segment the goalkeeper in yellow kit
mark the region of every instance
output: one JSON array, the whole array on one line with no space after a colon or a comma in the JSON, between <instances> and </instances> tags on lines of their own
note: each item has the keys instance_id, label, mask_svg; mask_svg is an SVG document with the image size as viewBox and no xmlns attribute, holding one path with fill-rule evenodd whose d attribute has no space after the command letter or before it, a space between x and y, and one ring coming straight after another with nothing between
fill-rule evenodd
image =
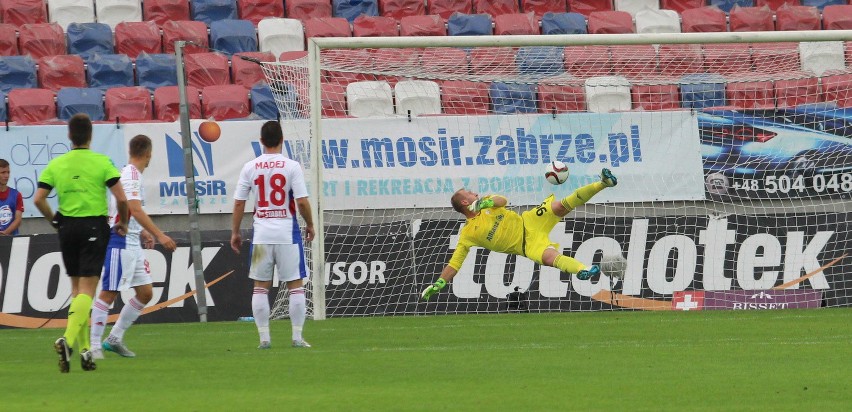
<instances>
[{"instance_id":1,"label":"goalkeeper in yellow kit","mask_svg":"<svg viewBox=\"0 0 852 412\"><path fill-rule=\"evenodd\" d=\"M427 287L421 294L422 299L426 300L446 286L459 271L471 247L478 246L497 252L525 256L537 263L557 268L564 272L576 274L578 279L586 280L600 274L600 269L595 264L587 268L584 264L573 258L560 253L558 244L550 241L549 235L555 225L566 215L577 207L584 204L603 189L617 185L617 178L607 169L602 169L600 181L581 187L565 198L557 201L552 194L538 206L521 214L505 208L508 202L506 197L498 195L490 195L480 199L478 195L466 189L459 189L451 198L452 207L467 218L466 224L460 231L458 244L450 260L435 283Z\"/></svg>"}]
</instances>

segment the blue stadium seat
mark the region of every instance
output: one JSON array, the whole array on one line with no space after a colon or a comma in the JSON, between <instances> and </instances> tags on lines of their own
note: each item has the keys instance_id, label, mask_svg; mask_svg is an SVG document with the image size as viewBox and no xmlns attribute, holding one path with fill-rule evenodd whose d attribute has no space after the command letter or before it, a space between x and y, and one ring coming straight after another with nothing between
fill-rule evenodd
<instances>
[{"instance_id":1,"label":"blue stadium seat","mask_svg":"<svg viewBox=\"0 0 852 412\"><path fill-rule=\"evenodd\" d=\"M134 86L134 75L133 64L131 60L128 56L121 54L113 54L111 55L94 55L87 59L87 74L88 86L96 88L125 87Z\"/></svg>"},{"instance_id":2,"label":"blue stadium seat","mask_svg":"<svg viewBox=\"0 0 852 412\"><path fill-rule=\"evenodd\" d=\"M190 2L191 14L191 20L198 21L204 22L209 27L215 21L230 19L238 19L237 4L236 0L194 0Z\"/></svg>"},{"instance_id":3,"label":"blue stadium seat","mask_svg":"<svg viewBox=\"0 0 852 412\"><path fill-rule=\"evenodd\" d=\"M448 19L448 35L453 36L482 35L492 35L493 31L492 26L492 20L489 14L469 14L455 13Z\"/></svg>"},{"instance_id":4,"label":"blue stadium seat","mask_svg":"<svg viewBox=\"0 0 852 412\"><path fill-rule=\"evenodd\" d=\"M35 61L30 56L0 56L0 91L7 93L13 89L20 88L34 88L38 87Z\"/></svg>"},{"instance_id":5,"label":"blue stadium seat","mask_svg":"<svg viewBox=\"0 0 852 412\"><path fill-rule=\"evenodd\" d=\"M546 13L542 16L541 23L541 28L542 34L548 35L553 34L587 34L587 29L585 17L580 13Z\"/></svg>"},{"instance_id":6,"label":"blue stadium seat","mask_svg":"<svg viewBox=\"0 0 852 412\"><path fill-rule=\"evenodd\" d=\"M0 105L0 122L6 122L7 120L8 114L5 102L6 97L6 93L0 91L0 101L4 101L4 104Z\"/></svg>"},{"instance_id":7,"label":"blue stadium seat","mask_svg":"<svg viewBox=\"0 0 852 412\"><path fill-rule=\"evenodd\" d=\"M176 58L174 54L152 54L142 53L137 57L136 64L137 85L145 87L152 91L163 86L177 86L176 63Z\"/></svg>"},{"instance_id":8,"label":"blue stadium seat","mask_svg":"<svg viewBox=\"0 0 852 412\"><path fill-rule=\"evenodd\" d=\"M210 26L210 47L222 51L230 53L250 52L254 52L258 50L258 41L254 26L249 20L222 20L214 21Z\"/></svg>"},{"instance_id":9,"label":"blue stadium seat","mask_svg":"<svg viewBox=\"0 0 852 412\"><path fill-rule=\"evenodd\" d=\"M843 5L847 4L845 0L801 0L801 6L808 6L817 7L821 12L825 6L834 5Z\"/></svg>"},{"instance_id":10,"label":"blue stadium seat","mask_svg":"<svg viewBox=\"0 0 852 412\"><path fill-rule=\"evenodd\" d=\"M708 5L715 6L727 13L729 13L733 7L737 5L741 7L754 7L754 0L709 0Z\"/></svg>"},{"instance_id":11,"label":"blue stadium seat","mask_svg":"<svg viewBox=\"0 0 852 412\"><path fill-rule=\"evenodd\" d=\"M104 94L103 90L96 88L82 88L66 87L59 90L56 95L57 109L57 115L60 120L68 120L74 115L78 113L85 113L94 121L99 121L105 119L103 98Z\"/></svg>"},{"instance_id":12,"label":"blue stadium seat","mask_svg":"<svg viewBox=\"0 0 852 412\"><path fill-rule=\"evenodd\" d=\"M518 50L515 60L520 74L554 75L564 73L564 61L563 52L564 48L560 47L545 47L538 46L534 47L522 47Z\"/></svg>"},{"instance_id":13,"label":"blue stadium seat","mask_svg":"<svg viewBox=\"0 0 852 412\"><path fill-rule=\"evenodd\" d=\"M75 54L85 59L94 54L114 54L113 34L109 25L102 23L70 23L67 29L66 34L68 54Z\"/></svg>"},{"instance_id":14,"label":"blue stadium seat","mask_svg":"<svg viewBox=\"0 0 852 412\"><path fill-rule=\"evenodd\" d=\"M253 86L250 91L250 96L252 108L251 112L264 119L277 120L279 115L279 111L276 104L271 90L268 85L264 83L260 83Z\"/></svg>"},{"instance_id":15,"label":"blue stadium seat","mask_svg":"<svg viewBox=\"0 0 852 412\"><path fill-rule=\"evenodd\" d=\"M726 106L725 87L725 78L717 74L688 74L681 77L680 81L681 101L683 108L694 109L700 109L709 107Z\"/></svg>"},{"instance_id":16,"label":"blue stadium seat","mask_svg":"<svg viewBox=\"0 0 852 412\"><path fill-rule=\"evenodd\" d=\"M380 16L379 11L378 0L332 0L332 11L334 17L341 17L347 19L351 24L359 15L376 16Z\"/></svg>"},{"instance_id":17,"label":"blue stadium seat","mask_svg":"<svg viewBox=\"0 0 852 412\"><path fill-rule=\"evenodd\" d=\"M527 84L519 84L495 82L490 85L489 91L492 107L492 112L496 114L535 113L538 111L536 101L536 92L535 85Z\"/></svg>"}]
</instances>

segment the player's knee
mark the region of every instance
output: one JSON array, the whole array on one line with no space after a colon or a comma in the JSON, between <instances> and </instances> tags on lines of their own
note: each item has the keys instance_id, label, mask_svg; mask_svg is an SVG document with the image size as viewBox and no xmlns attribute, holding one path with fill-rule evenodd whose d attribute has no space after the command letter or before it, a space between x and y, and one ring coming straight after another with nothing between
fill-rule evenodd
<instances>
[{"instance_id":1,"label":"player's knee","mask_svg":"<svg viewBox=\"0 0 852 412\"><path fill-rule=\"evenodd\" d=\"M152 298L152 290L148 289L140 289L136 291L136 298L139 302L143 304L147 304Z\"/></svg>"}]
</instances>

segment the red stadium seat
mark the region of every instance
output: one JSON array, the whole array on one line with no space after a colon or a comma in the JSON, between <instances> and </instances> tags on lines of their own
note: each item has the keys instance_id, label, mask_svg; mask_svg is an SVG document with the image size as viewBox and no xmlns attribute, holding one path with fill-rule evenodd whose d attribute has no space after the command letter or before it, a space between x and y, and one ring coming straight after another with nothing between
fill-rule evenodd
<instances>
[{"instance_id":1,"label":"red stadium seat","mask_svg":"<svg viewBox=\"0 0 852 412\"><path fill-rule=\"evenodd\" d=\"M474 14L473 4L473 0L429 0L427 3L427 14L440 16L444 21L448 20L451 15L457 12L464 14Z\"/></svg>"},{"instance_id":2,"label":"red stadium seat","mask_svg":"<svg viewBox=\"0 0 852 412\"><path fill-rule=\"evenodd\" d=\"M701 46L696 44L670 44L666 45L661 45L658 52L659 58L659 69L663 75L679 77L685 74L704 72L703 60Z\"/></svg>"},{"instance_id":3,"label":"red stadium seat","mask_svg":"<svg viewBox=\"0 0 852 412\"><path fill-rule=\"evenodd\" d=\"M218 121L245 118L249 116L251 112L248 89L239 85L228 85L224 86L209 86L202 89L201 96L203 118L213 118Z\"/></svg>"},{"instance_id":4,"label":"red stadium seat","mask_svg":"<svg viewBox=\"0 0 852 412\"><path fill-rule=\"evenodd\" d=\"M313 18L303 21L306 38L317 37L351 37L352 35L349 23L345 18L339 17L323 17L319 18Z\"/></svg>"},{"instance_id":5,"label":"red stadium seat","mask_svg":"<svg viewBox=\"0 0 852 412\"><path fill-rule=\"evenodd\" d=\"M716 7L699 7L701 8L688 9L681 12L681 16L682 32L686 33L691 32L723 32L727 31L727 16L723 11Z\"/></svg>"},{"instance_id":6,"label":"red stadium seat","mask_svg":"<svg viewBox=\"0 0 852 412\"><path fill-rule=\"evenodd\" d=\"M610 51L607 46L574 46L564 48L564 54L565 70L570 73L579 78L583 78L607 75L611 74L611 60Z\"/></svg>"},{"instance_id":7,"label":"red stadium seat","mask_svg":"<svg viewBox=\"0 0 852 412\"><path fill-rule=\"evenodd\" d=\"M46 56L66 54L66 41L64 33L61 26L56 23L41 23L39 24L25 24L20 27L19 37L20 51L22 55L29 54L33 59L37 59Z\"/></svg>"},{"instance_id":8,"label":"red stadium seat","mask_svg":"<svg viewBox=\"0 0 852 412\"><path fill-rule=\"evenodd\" d=\"M425 13L426 5L424 1L418 0L379 0L380 14L385 17L389 17L398 20L403 17L410 16L424 15Z\"/></svg>"},{"instance_id":9,"label":"red stadium seat","mask_svg":"<svg viewBox=\"0 0 852 412\"><path fill-rule=\"evenodd\" d=\"M206 23L199 21L168 21L162 25L163 39L163 53L174 53L174 42L180 40L191 41L204 47L188 45L184 48L184 54L203 53L208 51L209 41Z\"/></svg>"},{"instance_id":10,"label":"red stadium seat","mask_svg":"<svg viewBox=\"0 0 852 412\"><path fill-rule=\"evenodd\" d=\"M774 87L772 81L749 81L741 82L735 81L727 83L726 94L728 105L744 109L759 109L774 108L775 104Z\"/></svg>"},{"instance_id":11,"label":"red stadium seat","mask_svg":"<svg viewBox=\"0 0 852 412\"><path fill-rule=\"evenodd\" d=\"M143 8L143 18L147 21L152 21L161 26L169 21L191 21L189 1L185 0L146 0L142 2Z\"/></svg>"},{"instance_id":12,"label":"red stadium seat","mask_svg":"<svg viewBox=\"0 0 852 412\"><path fill-rule=\"evenodd\" d=\"M212 52L196 53L185 56L185 62L186 80L188 85L201 89L207 86L231 84L228 58L224 54Z\"/></svg>"},{"instance_id":13,"label":"red stadium seat","mask_svg":"<svg viewBox=\"0 0 852 412\"><path fill-rule=\"evenodd\" d=\"M41 88L47 89L55 92L64 87L73 87L82 88L86 87L86 75L84 61L79 55L54 55L42 57L38 61L38 81Z\"/></svg>"},{"instance_id":14,"label":"red stadium seat","mask_svg":"<svg viewBox=\"0 0 852 412\"><path fill-rule=\"evenodd\" d=\"M173 122L179 119L180 115L180 102L178 86L163 86L154 91L154 104L155 115L154 119L167 122ZM196 119L202 118L201 113L201 106L198 89L191 86L187 86L186 91L189 108L189 118Z\"/></svg>"},{"instance_id":15,"label":"red stadium seat","mask_svg":"<svg viewBox=\"0 0 852 412\"><path fill-rule=\"evenodd\" d=\"M758 46L753 47L752 54L753 68L755 72L767 74L801 71L801 63L798 43L763 43Z\"/></svg>"},{"instance_id":16,"label":"red stadium seat","mask_svg":"<svg viewBox=\"0 0 852 412\"><path fill-rule=\"evenodd\" d=\"M403 17L400 21L400 36L444 36L447 34L445 25L442 19L436 15L427 15L425 16L415 16Z\"/></svg>"},{"instance_id":17,"label":"red stadium seat","mask_svg":"<svg viewBox=\"0 0 852 412\"><path fill-rule=\"evenodd\" d=\"M344 50L333 49L326 51L325 57L330 61L334 61L346 65L350 64L357 67L368 68L372 67L373 59L372 55L368 50L364 49ZM323 73L328 82L346 85L352 82L361 81L368 81L377 80L373 74L323 70Z\"/></svg>"},{"instance_id":18,"label":"red stadium seat","mask_svg":"<svg viewBox=\"0 0 852 412\"><path fill-rule=\"evenodd\" d=\"M730 32L759 31L771 31L775 30L773 12L767 7L742 7L736 6L729 12Z\"/></svg>"},{"instance_id":19,"label":"red stadium seat","mask_svg":"<svg viewBox=\"0 0 852 412\"><path fill-rule=\"evenodd\" d=\"M520 12L519 6L517 0L474 0L474 9L476 14L488 14L494 17L504 14L514 14Z\"/></svg>"},{"instance_id":20,"label":"red stadium seat","mask_svg":"<svg viewBox=\"0 0 852 412\"><path fill-rule=\"evenodd\" d=\"M144 22L122 22L117 24L114 31L116 52L120 54L125 54L134 60L141 53L158 54L163 52L162 45L162 37L160 33L160 28L152 21L146 21Z\"/></svg>"},{"instance_id":21,"label":"red stadium seat","mask_svg":"<svg viewBox=\"0 0 852 412\"><path fill-rule=\"evenodd\" d=\"M703 44L703 63L705 68L708 73L717 73L725 75L737 73L746 73L752 71L752 58L750 45L745 43L732 43L728 44Z\"/></svg>"},{"instance_id":22,"label":"red stadium seat","mask_svg":"<svg viewBox=\"0 0 852 412\"><path fill-rule=\"evenodd\" d=\"M434 73L435 75L458 74L468 74L469 68L468 54L464 50L456 48L426 48L421 51L421 68L424 73Z\"/></svg>"},{"instance_id":23,"label":"red stadium seat","mask_svg":"<svg viewBox=\"0 0 852 412\"><path fill-rule=\"evenodd\" d=\"M322 83L321 86L322 113L323 117L331 117L333 118L348 117L346 97L346 86L341 84L327 83Z\"/></svg>"},{"instance_id":24,"label":"red stadium seat","mask_svg":"<svg viewBox=\"0 0 852 412\"><path fill-rule=\"evenodd\" d=\"M244 52L233 55L231 59L231 75L233 80L233 84L242 86L246 88L250 88L259 82L265 81L261 66L254 62L242 59L240 56L244 56L254 58L262 62L275 62L277 58L270 52Z\"/></svg>"},{"instance_id":25,"label":"red stadium seat","mask_svg":"<svg viewBox=\"0 0 852 412\"><path fill-rule=\"evenodd\" d=\"M20 124L35 124L48 122L57 118L55 99L55 93L49 89L29 88L20 88L11 90L8 94L9 116L10 121Z\"/></svg>"},{"instance_id":26,"label":"red stadium seat","mask_svg":"<svg viewBox=\"0 0 852 412\"><path fill-rule=\"evenodd\" d=\"M332 7L331 0L287 0L285 3L287 17L292 19L307 20L313 18L327 18L332 17Z\"/></svg>"},{"instance_id":27,"label":"red stadium seat","mask_svg":"<svg viewBox=\"0 0 852 412\"><path fill-rule=\"evenodd\" d=\"M774 83L774 93L776 101L777 108L794 107L803 104L812 104L820 101L820 94L819 79L811 74L799 74L803 77L797 78L794 74L791 79L776 80Z\"/></svg>"},{"instance_id":28,"label":"red stadium seat","mask_svg":"<svg viewBox=\"0 0 852 412\"><path fill-rule=\"evenodd\" d=\"M540 28L534 13L515 13L513 14L504 14L494 17L495 23L494 35L536 35L540 34Z\"/></svg>"},{"instance_id":29,"label":"red stadium seat","mask_svg":"<svg viewBox=\"0 0 852 412\"><path fill-rule=\"evenodd\" d=\"M279 0L241 0L237 2L239 19L251 21L256 26L259 21L267 17L273 17L284 18L284 3Z\"/></svg>"},{"instance_id":30,"label":"red stadium seat","mask_svg":"<svg viewBox=\"0 0 852 412\"><path fill-rule=\"evenodd\" d=\"M0 0L0 17L3 23L19 26L26 24L31 24L48 23L48 18L46 2L43 0Z\"/></svg>"},{"instance_id":31,"label":"red stadium seat","mask_svg":"<svg viewBox=\"0 0 852 412\"><path fill-rule=\"evenodd\" d=\"M768 6L771 10L775 11L782 7L786 5L791 6L800 6L801 4L800 0L755 0L753 4L757 7Z\"/></svg>"},{"instance_id":32,"label":"red stadium seat","mask_svg":"<svg viewBox=\"0 0 852 412\"><path fill-rule=\"evenodd\" d=\"M782 6L776 12L775 30L782 31L807 30L819 30L821 25L820 12L816 7L808 6Z\"/></svg>"},{"instance_id":33,"label":"red stadium seat","mask_svg":"<svg viewBox=\"0 0 852 412\"><path fill-rule=\"evenodd\" d=\"M307 51L288 51L280 54L278 58L280 62L297 60L302 58L307 57L308 53Z\"/></svg>"},{"instance_id":34,"label":"red stadium seat","mask_svg":"<svg viewBox=\"0 0 852 412\"><path fill-rule=\"evenodd\" d=\"M589 17L592 12L609 11L614 10L613 1L611 0L568 0L569 11L582 14L585 16Z\"/></svg>"},{"instance_id":35,"label":"red stadium seat","mask_svg":"<svg viewBox=\"0 0 852 412\"><path fill-rule=\"evenodd\" d=\"M420 49L412 48L407 48L403 49L371 49L369 52L375 62L381 62L382 69L393 70L404 69L418 66L420 62Z\"/></svg>"},{"instance_id":36,"label":"red stadium seat","mask_svg":"<svg viewBox=\"0 0 852 412\"><path fill-rule=\"evenodd\" d=\"M490 102L489 85L484 82L474 82L462 80L448 80L441 83L441 97L443 113L450 115L484 115L489 113L490 109Z\"/></svg>"},{"instance_id":37,"label":"red stadium seat","mask_svg":"<svg viewBox=\"0 0 852 412\"><path fill-rule=\"evenodd\" d=\"M11 56L19 54L18 43L17 26L10 24L0 23L0 56Z\"/></svg>"},{"instance_id":38,"label":"red stadium seat","mask_svg":"<svg viewBox=\"0 0 852 412\"><path fill-rule=\"evenodd\" d=\"M706 6L706 0L661 0L660 3L661 9L666 9L673 10L679 13L679 14L686 10L691 9L698 8Z\"/></svg>"},{"instance_id":39,"label":"red stadium seat","mask_svg":"<svg viewBox=\"0 0 852 412\"><path fill-rule=\"evenodd\" d=\"M835 74L837 75L824 76L822 79L822 84L823 100L827 102L836 102L839 108L843 108L852 107L852 74Z\"/></svg>"},{"instance_id":40,"label":"red stadium seat","mask_svg":"<svg viewBox=\"0 0 852 412\"><path fill-rule=\"evenodd\" d=\"M152 97L147 88L140 86L132 87L119 87L107 89L105 93L105 116L106 120L113 121L117 120L121 122L140 121L145 121L152 120L153 111L152 106Z\"/></svg>"},{"instance_id":41,"label":"red stadium seat","mask_svg":"<svg viewBox=\"0 0 852 412\"><path fill-rule=\"evenodd\" d=\"M622 11L595 11L590 14L588 18L588 30L589 34L614 34L635 33L635 30L632 17L629 13Z\"/></svg>"},{"instance_id":42,"label":"red stadium seat","mask_svg":"<svg viewBox=\"0 0 852 412\"><path fill-rule=\"evenodd\" d=\"M548 12L557 13L564 13L568 11L567 0L521 0L521 7L523 12L527 13L532 12L539 18Z\"/></svg>"},{"instance_id":43,"label":"red stadium seat","mask_svg":"<svg viewBox=\"0 0 852 412\"><path fill-rule=\"evenodd\" d=\"M852 29L852 5L831 5L825 7L823 10L823 27L827 30L848 30Z\"/></svg>"},{"instance_id":44,"label":"red stadium seat","mask_svg":"<svg viewBox=\"0 0 852 412\"><path fill-rule=\"evenodd\" d=\"M386 37L399 36L399 29L397 21L391 17L376 16L360 15L353 22L353 37Z\"/></svg>"},{"instance_id":45,"label":"red stadium seat","mask_svg":"<svg viewBox=\"0 0 852 412\"><path fill-rule=\"evenodd\" d=\"M611 64L613 73L624 76L628 78L642 77L658 74L657 53L653 45L619 45L610 47ZM666 66L662 69L668 69Z\"/></svg>"},{"instance_id":46,"label":"red stadium seat","mask_svg":"<svg viewBox=\"0 0 852 412\"><path fill-rule=\"evenodd\" d=\"M631 85L631 97L633 110L656 111L677 109L681 107L678 84L655 84L653 85Z\"/></svg>"},{"instance_id":47,"label":"red stadium seat","mask_svg":"<svg viewBox=\"0 0 852 412\"><path fill-rule=\"evenodd\" d=\"M584 87L582 83L574 84L538 84L538 111L541 113L552 113L581 112L587 111Z\"/></svg>"},{"instance_id":48,"label":"red stadium seat","mask_svg":"<svg viewBox=\"0 0 852 412\"><path fill-rule=\"evenodd\" d=\"M491 74L498 75L512 75L517 74L517 69L515 62L516 48L489 47L473 48L469 52L471 73L479 75Z\"/></svg>"}]
</instances>

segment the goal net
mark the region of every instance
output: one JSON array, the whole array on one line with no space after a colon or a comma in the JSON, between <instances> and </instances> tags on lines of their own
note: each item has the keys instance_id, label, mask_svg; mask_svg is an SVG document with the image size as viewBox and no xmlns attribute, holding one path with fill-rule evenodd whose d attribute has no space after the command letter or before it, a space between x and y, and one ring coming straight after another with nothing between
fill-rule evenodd
<instances>
[{"instance_id":1,"label":"goal net","mask_svg":"<svg viewBox=\"0 0 852 412\"><path fill-rule=\"evenodd\" d=\"M852 184L852 32L848 31L610 35L309 39L309 52L284 53L279 61L262 65L276 100L287 140L287 154L301 160L309 177L322 234L309 253L313 266L311 306L314 317L524 311L770 309L849 305L852 298L849 254ZM509 208L520 213L537 207L552 193L559 200L581 186L599 180L602 167L611 169L619 185L602 191L561 220L549 235L564 254L603 268L603 275L586 281L523 257L473 247L450 285L425 303L419 292L437 279L458 244L458 232L468 222L450 206L450 196L462 187L483 195L500 193L509 199ZM545 165L558 159L571 169L568 183L553 186L544 179ZM282 291L275 304L275 316L287 316L287 293Z\"/></svg>"}]
</instances>

